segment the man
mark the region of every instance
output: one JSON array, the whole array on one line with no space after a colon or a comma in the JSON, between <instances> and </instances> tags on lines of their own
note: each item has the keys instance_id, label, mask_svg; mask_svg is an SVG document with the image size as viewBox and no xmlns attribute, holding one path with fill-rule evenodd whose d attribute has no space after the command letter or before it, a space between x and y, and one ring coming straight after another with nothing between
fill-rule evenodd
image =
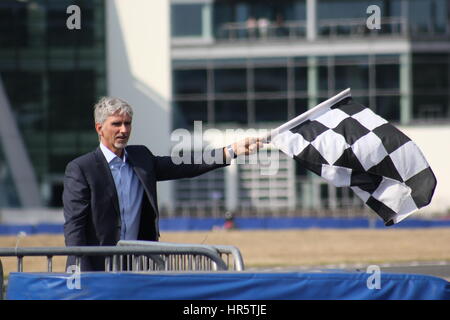
<instances>
[{"instance_id":1,"label":"man","mask_svg":"<svg viewBox=\"0 0 450 320\"><path fill-rule=\"evenodd\" d=\"M221 149L213 150L214 154L221 153L223 160L215 164L175 164L169 156L155 156L143 145L126 146L131 134L133 112L131 107L124 101L117 98L104 97L94 106L95 128L99 136L100 144L96 150L81 156L70 162L66 167L63 196L64 212L64 232L66 246L115 246L119 240L140 240L159 241L159 215L158 211L156 181L194 177L229 164L231 159L243 154L249 154L257 150L262 144L260 140L255 138L248 138ZM104 257L82 257L81 264L81 271L104 271ZM75 257L68 257L67 266L75 264Z\"/></svg>"}]
</instances>

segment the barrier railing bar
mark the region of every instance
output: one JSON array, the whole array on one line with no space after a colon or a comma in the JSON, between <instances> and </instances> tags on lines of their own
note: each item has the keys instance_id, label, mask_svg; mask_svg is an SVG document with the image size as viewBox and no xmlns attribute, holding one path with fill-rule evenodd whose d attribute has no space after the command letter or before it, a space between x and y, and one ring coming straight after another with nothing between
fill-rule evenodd
<instances>
[{"instance_id":1,"label":"barrier railing bar","mask_svg":"<svg viewBox=\"0 0 450 320\"><path fill-rule=\"evenodd\" d=\"M75 260L75 264L77 268L77 270L80 270L81 268L81 258L80 256L76 256Z\"/></svg>"},{"instance_id":2,"label":"barrier railing bar","mask_svg":"<svg viewBox=\"0 0 450 320\"><path fill-rule=\"evenodd\" d=\"M111 258L112 257L109 256L105 257L105 271L110 271Z\"/></svg>"},{"instance_id":3,"label":"barrier railing bar","mask_svg":"<svg viewBox=\"0 0 450 320\"><path fill-rule=\"evenodd\" d=\"M52 272L52 260L53 256L52 255L48 255L47 258L47 268L48 272Z\"/></svg>"},{"instance_id":4,"label":"barrier railing bar","mask_svg":"<svg viewBox=\"0 0 450 320\"><path fill-rule=\"evenodd\" d=\"M118 270L118 257L117 255L113 255L112 267L112 271L115 272Z\"/></svg>"},{"instance_id":5,"label":"barrier railing bar","mask_svg":"<svg viewBox=\"0 0 450 320\"><path fill-rule=\"evenodd\" d=\"M17 261L18 265L17 268L18 272L23 272L23 256L17 256Z\"/></svg>"},{"instance_id":6,"label":"barrier railing bar","mask_svg":"<svg viewBox=\"0 0 450 320\"><path fill-rule=\"evenodd\" d=\"M23 257L26 256L76 256L76 265L80 268L82 256L98 256L127 255L132 254L133 258L140 255L159 255L163 254L170 255L194 254L207 257L217 264L219 270L227 270L226 264L219 256L216 251L210 248L198 246L194 248L187 246L154 246L150 247L138 246L103 246L101 247L87 246L81 247L30 247L8 248L0 248L0 256L16 256L18 260L18 271L23 273ZM139 259L132 259L138 261L132 261L133 266L132 270L139 270L141 265ZM109 256L106 263L111 264ZM171 265L175 265L172 260Z\"/></svg>"}]
</instances>

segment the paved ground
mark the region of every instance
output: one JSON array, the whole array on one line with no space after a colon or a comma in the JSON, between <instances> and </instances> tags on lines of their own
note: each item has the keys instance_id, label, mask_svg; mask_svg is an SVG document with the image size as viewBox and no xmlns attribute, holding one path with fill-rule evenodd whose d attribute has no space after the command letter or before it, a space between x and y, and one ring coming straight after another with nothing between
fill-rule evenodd
<instances>
[{"instance_id":1,"label":"paved ground","mask_svg":"<svg viewBox=\"0 0 450 320\"><path fill-rule=\"evenodd\" d=\"M450 282L450 262L444 261L438 261L436 262L416 262L392 264L381 264L379 265L381 272L392 273L415 274L421 274L434 276L442 278ZM246 271L284 272L305 272L330 271L349 271L366 272L368 265L358 264L353 265L343 264L336 265L331 265L312 267L309 266L305 267L288 267L266 268L247 268Z\"/></svg>"},{"instance_id":2,"label":"paved ground","mask_svg":"<svg viewBox=\"0 0 450 320\"><path fill-rule=\"evenodd\" d=\"M450 282L450 264L447 263L443 264L436 263L438 264L411 265L405 266L406 265L381 267L381 271L393 273L404 273L423 274L435 276L443 278Z\"/></svg>"}]
</instances>

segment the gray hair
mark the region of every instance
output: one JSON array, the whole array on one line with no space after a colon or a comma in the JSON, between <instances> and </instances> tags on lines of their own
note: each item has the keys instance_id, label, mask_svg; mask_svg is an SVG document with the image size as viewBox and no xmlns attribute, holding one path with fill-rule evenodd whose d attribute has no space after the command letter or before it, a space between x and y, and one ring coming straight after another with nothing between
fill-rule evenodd
<instances>
[{"instance_id":1,"label":"gray hair","mask_svg":"<svg viewBox=\"0 0 450 320\"><path fill-rule=\"evenodd\" d=\"M119 115L128 114L132 119L133 115L133 111L130 105L126 102L118 98L110 97L103 97L94 105L94 115L95 123L103 124L108 117L114 114L118 113Z\"/></svg>"}]
</instances>

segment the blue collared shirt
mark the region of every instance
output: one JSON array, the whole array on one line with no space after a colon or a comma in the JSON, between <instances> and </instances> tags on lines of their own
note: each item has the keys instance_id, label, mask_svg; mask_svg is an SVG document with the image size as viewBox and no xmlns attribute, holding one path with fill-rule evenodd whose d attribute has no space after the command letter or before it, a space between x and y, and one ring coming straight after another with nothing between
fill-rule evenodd
<instances>
[{"instance_id":1,"label":"blue collared shirt","mask_svg":"<svg viewBox=\"0 0 450 320\"><path fill-rule=\"evenodd\" d=\"M115 184L118 197L122 225L120 237L121 240L137 240L138 236L140 219L140 212L143 194L143 187L130 164L126 161L128 156L125 149L123 159L119 157L101 143L100 144L100 148L106 159L110 168Z\"/></svg>"}]
</instances>

